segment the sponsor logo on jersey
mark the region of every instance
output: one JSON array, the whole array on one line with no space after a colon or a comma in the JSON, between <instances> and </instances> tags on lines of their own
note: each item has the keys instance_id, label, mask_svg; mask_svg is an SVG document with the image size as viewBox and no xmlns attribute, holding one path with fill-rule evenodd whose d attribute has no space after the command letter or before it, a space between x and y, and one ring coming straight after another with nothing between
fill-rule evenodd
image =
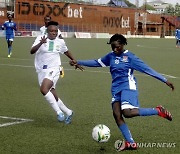
<instances>
[{"instance_id":1,"label":"sponsor logo on jersey","mask_svg":"<svg viewBox=\"0 0 180 154\"><path fill-rule=\"evenodd\" d=\"M128 56L123 56L121 61L124 62L128 62Z\"/></svg>"}]
</instances>

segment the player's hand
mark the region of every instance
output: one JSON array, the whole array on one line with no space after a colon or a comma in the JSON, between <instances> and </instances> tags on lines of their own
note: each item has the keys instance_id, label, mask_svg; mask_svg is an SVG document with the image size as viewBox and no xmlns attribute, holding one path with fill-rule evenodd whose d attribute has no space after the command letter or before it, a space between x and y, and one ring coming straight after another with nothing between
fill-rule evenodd
<instances>
[{"instance_id":1,"label":"player's hand","mask_svg":"<svg viewBox=\"0 0 180 154\"><path fill-rule=\"evenodd\" d=\"M78 65L75 65L75 69L77 69L77 68L81 70L82 71L84 71L84 68L80 65L76 64Z\"/></svg>"},{"instance_id":2,"label":"player's hand","mask_svg":"<svg viewBox=\"0 0 180 154\"><path fill-rule=\"evenodd\" d=\"M42 44L47 42L47 37L43 36L44 37L41 37L40 43Z\"/></svg>"},{"instance_id":3,"label":"player's hand","mask_svg":"<svg viewBox=\"0 0 180 154\"><path fill-rule=\"evenodd\" d=\"M172 89L172 92L174 90L174 86L171 82L167 81L166 80L166 84Z\"/></svg>"},{"instance_id":4,"label":"player's hand","mask_svg":"<svg viewBox=\"0 0 180 154\"><path fill-rule=\"evenodd\" d=\"M75 60L70 60L69 63L72 67L73 66L77 65L77 61Z\"/></svg>"},{"instance_id":5,"label":"player's hand","mask_svg":"<svg viewBox=\"0 0 180 154\"><path fill-rule=\"evenodd\" d=\"M72 66L76 66L75 67L76 70L77 68L81 70L82 72L84 69L81 65L77 64L77 61L75 60L71 60L70 62L69 60L69 64Z\"/></svg>"}]
</instances>

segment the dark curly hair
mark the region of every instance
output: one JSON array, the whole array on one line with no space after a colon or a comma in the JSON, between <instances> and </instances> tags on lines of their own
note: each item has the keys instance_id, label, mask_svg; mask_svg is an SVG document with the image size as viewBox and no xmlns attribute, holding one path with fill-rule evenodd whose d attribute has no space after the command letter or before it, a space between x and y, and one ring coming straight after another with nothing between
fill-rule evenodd
<instances>
[{"instance_id":1,"label":"dark curly hair","mask_svg":"<svg viewBox=\"0 0 180 154\"><path fill-rule=\"evenodd\" d=\"M122 35L117 33L115 34L110 38L109 42L107 42L107 44L111 44L115 41L118 41L120 44L127 45L127 39Z\"/></svg>"},{"instance_id":2,"label":"dark curly hair","mask_svg":"<svg viewBox=\"0 0 180 154\"><path fill-rule=\"evenodd\" d=\"M51 25L53 25L58 26L58 22L54 21L50 21L49 23L48 21L47 27Z\"/></svg>"}]
</instances>

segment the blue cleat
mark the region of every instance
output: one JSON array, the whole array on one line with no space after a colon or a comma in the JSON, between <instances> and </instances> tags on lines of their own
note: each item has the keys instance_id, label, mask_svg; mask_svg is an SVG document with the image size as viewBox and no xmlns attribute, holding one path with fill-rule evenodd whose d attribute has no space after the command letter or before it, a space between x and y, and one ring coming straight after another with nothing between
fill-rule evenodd
<instances>
[{"instance_id":1,"label":"blue cleat","mask_svg":"<svg viewBox=\"0 0 180 154\"><path fill-rule=\"evenodd\" d=\"M73 112L72 113L72 114L66 117L65 120L65 124L70 124L72 120Z\"/></svg>"},{"instance_id":2,"label":"blue cleat","mask_svg":"<svg viewBox=\"0 0 180 154\"><path fill-rule=\"evenodd\" d=\"M59 121L61 122L64 121L65 117L63 111L62 113L59 113L59 115L57 115L58 122Z\"/></svg>"}]
</instances>

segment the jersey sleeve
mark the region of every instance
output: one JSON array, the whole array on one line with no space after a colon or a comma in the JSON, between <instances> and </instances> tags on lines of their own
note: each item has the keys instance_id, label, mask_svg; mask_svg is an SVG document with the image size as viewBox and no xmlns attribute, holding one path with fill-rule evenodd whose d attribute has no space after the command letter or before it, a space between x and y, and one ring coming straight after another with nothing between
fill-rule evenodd
<instances>
[{"instance_id":1,"label":"jersey sleeve","mask_svg":"<svg viewBox=\"0 0 180 154\"><path fill-rule=\"evenodd\" d=\"M105 55L104 57L94 60L84 60L78 61L78 64L81 65L89 67L104 67L109 66L109 54Z\"/></svg>"},{"instance_id":2,"label":"jersey sleeve","mask_svg":"<svg viewBox=\"0 0 180 154\"><path fill-rule=\"evenodd\" d=\"M40 32L42 36L43 34L43 27L40 27Z\"/></svg>"},{"instance_id":3,"label":"jersey sleeve","mask_svg":"<svg viewBox=\"0 0 180 154\"><path fill-rule=\"evenodd\" d=\"M68 48L65 42L64 39L58 39L60 41L60 47L62 48L60 49L60 53L63 54L68 51ZM57 39L57 38L56 38Z\"/></svg>"},{"instance_id":4,"label":"jersey sleeve","mask_svg":"<svg viewBox=\"0 0 180 154\"><path fill-rule=\"evenodd\" d=\"M3 25L2 26L3 31L6 27L6 22L5 21Z\"/></svg>"},{"instance_id":5,"label":"jersey sleeve","mask_svg":"<svg viewBox=\"0 0 180 154\"><path fill-rule=\"evenodd\" d=\"M139 58L137 56L133 55L130 59L131 61L130 63L132 68L140 72L144 73L153 77L163 82L166 82L167 80L166 78L159 73L155 71L155 70L150 67Z\"/></svg>"},{"instance_id":6,"label":"jersey sleeve","mask_svg":"<svg viewBox=\"0 0 180 154\"><path fill-rule=\"evenodd\" d=\"M90 67L101 67L101 66L98 62L97 60L79 60L76 62L80 65Z\"/></svg>"},{"instance_id":7,"label":"jersey sleeve","mask_svg":"<svg viewBox=\"0 0 180 154\"><path fill-rule=\"evenodd\" d=\"M62 34L59 28L58 31L58 36Z\"/></svg>"}]
</instances>

